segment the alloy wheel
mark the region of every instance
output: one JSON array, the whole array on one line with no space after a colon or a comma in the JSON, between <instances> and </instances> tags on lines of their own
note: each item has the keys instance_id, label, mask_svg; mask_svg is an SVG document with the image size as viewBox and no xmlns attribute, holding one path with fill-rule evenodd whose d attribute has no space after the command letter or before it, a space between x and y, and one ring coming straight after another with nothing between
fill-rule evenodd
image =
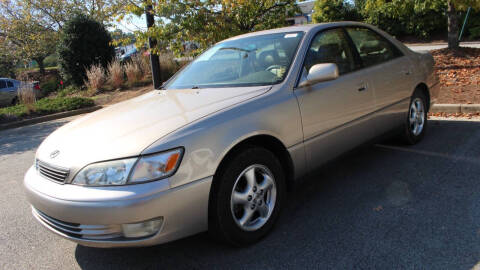
<instances>
[{"instance_id":1,"label":"alloy wheel","mask_svg":"<svg viewBox=\"0 0 480 270\"><path fill-rule=\"evenodd\" d=\"M412 102L410 107L409 116L409 120L410 130L412 131L413 135L418 136L422 131L424 126L425 120L425 114L423 102L420 98L415 98Z\"/></svg>"},{"instance_id":2,"label":"alloy wheel","mask_svg":"<svg viewBox=\"0 0 480 270\"><path fill-rule=\"evenodd\" d=\"M242 230L249 231L253 231L257 230L267 223L274 209L277 195L277 189L275 179L269 169L262 165L256 164L248 167L238 176L234 184L231 196L231 211L235 222Z\"/></svg>"}]
</instances>

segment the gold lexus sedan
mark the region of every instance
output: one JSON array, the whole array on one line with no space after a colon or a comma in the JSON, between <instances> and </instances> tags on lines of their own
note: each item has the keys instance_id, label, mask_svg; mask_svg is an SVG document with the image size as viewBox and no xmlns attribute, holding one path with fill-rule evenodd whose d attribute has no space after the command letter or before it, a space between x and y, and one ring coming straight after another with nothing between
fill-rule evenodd
<instances>
[{"instance_id":1,"label":"gold lexus sedan","mask_svg":"<svg viewBox=\"0 0 480 270\"><path fill-rule=\"evenodd\" d=\"M381 30L366 24L350 22L339 22L281 28L242 35L218 43L206 51L164 84L162 88L87 115L60 128L46 138L37 151L35 163L26 174L24 183L34 217L50 231L82 245L98 247L148 246L163 243L208 230L214 236L233 245L247 245L258 241L272 229L286 201L286 192L302 177L320 165L359 145L391 131L397 131L408 145L421 141L427 127L427 113L437 94L437 80L433 72L434 59L427 53L415 53Z\"/></svg>"}]
</instances>

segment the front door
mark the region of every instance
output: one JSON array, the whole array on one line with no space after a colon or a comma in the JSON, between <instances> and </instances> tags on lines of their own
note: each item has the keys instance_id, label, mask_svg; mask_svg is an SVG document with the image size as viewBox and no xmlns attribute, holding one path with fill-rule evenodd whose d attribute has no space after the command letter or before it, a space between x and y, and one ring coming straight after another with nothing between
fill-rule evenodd
<instances>
[{"instance_id":1,"label":"front door","mask_svg":"<svg viewBox=\"0 0 480 270\"><path fill-rule=\"evenodd\" d=\"M0 80L0 106L3 106L8 105L8 99L10 95L9 91L7 87L7 83L6 80Z\"/></svg>"},{"instance_id":2,"label":"front door","mask_svg":"<svg viewBox=\"0 0 480 270\"><path fill-rule=\"evenodd\" d=\"M295 94L298 100L302 119L307 160L311 169L324 162L331 159L373 137L374 133L374 124L369 120L370 115L375 109L374 93L367 74L361 70L359 64L355 59L353 50L343 29L339 28L322 31L313 38L304 61L303 75L300 81L306 78L307 72L313 65L321 63L334 63L338 65L340 77L332 81L322 82L310 86L295 88Z\"/></svg>"}]
</instances>

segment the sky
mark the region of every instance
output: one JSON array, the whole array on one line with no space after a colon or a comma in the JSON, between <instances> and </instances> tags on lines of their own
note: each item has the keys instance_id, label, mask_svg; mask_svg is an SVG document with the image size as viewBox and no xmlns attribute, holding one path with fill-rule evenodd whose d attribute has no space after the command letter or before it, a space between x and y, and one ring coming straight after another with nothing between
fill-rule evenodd
<instances>
[{"instance_id":1,"label":"sky","mask_svg":"<svg viewBox=\"0 0 480 270\"><path fill-rule=\"evenodd\" d=\"M133 15L129 15L124 18L121 22L114 22L114 28L122 30L124 32L130 33L139 30L146 30L146 23L145 14L140 17Z\"/></svg>"}]
</instances>

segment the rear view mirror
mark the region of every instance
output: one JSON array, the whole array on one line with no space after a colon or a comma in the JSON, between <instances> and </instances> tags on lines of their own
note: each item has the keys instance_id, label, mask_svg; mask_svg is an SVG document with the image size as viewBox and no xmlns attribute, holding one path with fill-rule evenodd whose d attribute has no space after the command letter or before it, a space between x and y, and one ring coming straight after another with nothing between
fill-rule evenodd
<instances>
[{"instance_id":1,"label":"rear view mirror","mask_svg":"<svg viewBox=\"0 0 480 270\"><path fill-rule=\"evenodd\" d=\"M339 77L339 73L337 65L333 63L323 63L321 64L317 64L312 66L309 71L306 79L302 81L299 83L299 87L303 87L315 84L321 82L326 81L333 80Z\"/></svg>"}]
</instances>

